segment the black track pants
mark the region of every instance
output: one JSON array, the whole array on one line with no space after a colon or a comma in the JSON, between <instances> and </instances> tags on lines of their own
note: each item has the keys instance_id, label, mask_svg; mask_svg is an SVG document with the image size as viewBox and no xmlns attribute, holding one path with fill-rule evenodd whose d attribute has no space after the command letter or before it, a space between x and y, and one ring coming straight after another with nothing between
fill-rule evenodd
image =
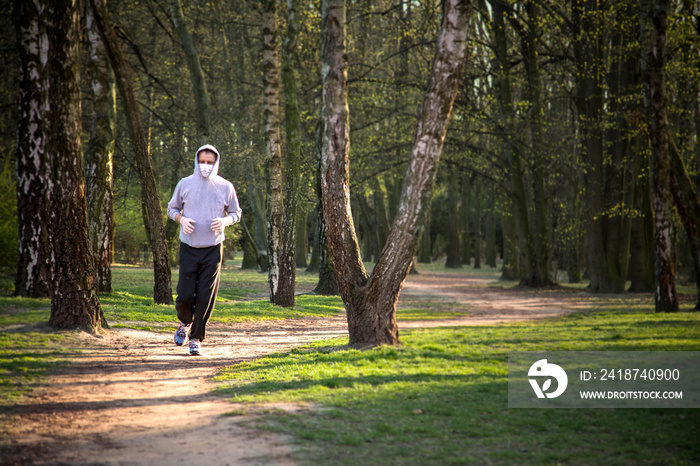
<instances>
[{"instance_id":1,"label":"black track pants","mask_svg":"<svg viewBox=\"0 0 700 466\"><path fill-rule=\"evenodd\" d=\"M205 340L205 328L214 308L220 281L220 276L223 244L206 248L193 248L181 242L180 253L180 264L176 303L177 315L180 321L186 324L193 323L189 333L191 339Z\"/></svg>"}]
</instances>

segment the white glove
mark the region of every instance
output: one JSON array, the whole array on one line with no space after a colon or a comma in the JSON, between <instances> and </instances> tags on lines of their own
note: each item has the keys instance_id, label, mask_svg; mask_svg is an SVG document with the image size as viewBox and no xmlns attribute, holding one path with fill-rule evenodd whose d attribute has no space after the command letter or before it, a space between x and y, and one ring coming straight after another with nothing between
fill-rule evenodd
<instances>
[{"instance_id":1,"label":"white glove","mask_svg":"<svg viewBox=\"0 0 700 466\"><path fill-rule=\"evenodd\" d=\"M194 232L195 228L195 221L189 218L183 216L180 218L180 222L181 228L184 234L190 234Z\"/></svg>"},{"instance_id":2,"label":"white glove","mask_svg":"<svg viewBox=\"0 0 700 466\"><path fill-rule=\"evenodd\" d=\"M225 228L233 223L233 219L229 216L224 217L212 219L211 230L218 234L220 234Z\"/></svg>"}]
</instances>

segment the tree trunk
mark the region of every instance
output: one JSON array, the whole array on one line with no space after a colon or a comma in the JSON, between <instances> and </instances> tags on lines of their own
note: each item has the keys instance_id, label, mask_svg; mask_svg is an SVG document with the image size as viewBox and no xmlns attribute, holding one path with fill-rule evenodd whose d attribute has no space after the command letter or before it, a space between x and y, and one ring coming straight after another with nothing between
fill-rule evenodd
<instances>
[{"instance_id":1,"label":"tree trunk","mask_svg":"<svg viewBox=\"0 0 700 466\"><path fill-rule=\"evenodd\" d=\"M296 258L296 268L305 268L308 266L307 257L308 248L307 235L307 229L308 213L305 204L301 202L297 212L298 217L297 221L295 254Z\"/></svg>"},{"instance_id":2,"label":"tree trunk","mask_svg":"<svg viewBox=\"0 0 700 466\"><path fill-rule=\"evenodd\" d=\"M634 90L633 75L636 57L631 60L627 50L631 48L635 39L630 36L635 27L626 25L621 32L614 32L612 42L607 39L608 32L604 26L605 16L609 13L594 0L577 0L572 7L574 51L578 79L577 86L577 107L579 112L587 166L586 176L587 228L587 272L590 278L589 291L605 293L620 293L624 291L627 273L631 227L631 220L624 214L626 202L631 202L634 187L626 177L625 157L629 152L629 135L626 130L626 114L623 102L631 100L625 97ZM608 60L605 53L609 41L615 46L610 68L610 85L606 91L602 77L606 74L605 65ZM618 21L635 21L635 12L621 2L618 6ZM606 113L618 118L614 129L608 132L607 145L605 135Z\"/></svg>"},{"instance_id":3,"label":"tree trunk","mask_svg":"<svg viewBox=\"0 0 700 466\"><path fill-rule=\"evenodd\" d=\"M322 25L323 95L324 121L322 187L325 216L327 220L329 249L337 272L336 276L347 312L350 346L369 346L399 343L399 334L395 316L398 295L412 263L418 233L423 224L425 212L430 201L432 185L441 153L444 137L463 68L466 46L468 1L447 0L428 89L418 121L414 143L403 188L400 207L386 243L372 274L368 277L361 260L350 209L349 176L349 126L347 100L347 67L345 49L345 5L343 0L324 0Z\"/></svg>"},{"instance_id":4,"label":"tree trunk","mask_svg":"<svg viewBox=\"0 0 700 466\"><path fill-rule=\"evenodd\" d=\"M242 218L242 222L245 233L243 253L243 257L241 265L241 269L248 270L258 269L258 251L255 243L254 234L250 232L250 228L254 228L254 223L252 224L245 220L247 216L244 214Z\"/></svg>"},{"instance_id":5,"label":"tree trunk","mask_svg":"<svg viewBox=\"0 0 700 466\"><path fill-rule=\"evenodd\" d=\"M519 276L517 258L517 241L515 224L515 220L512 214L512 203L510 199L505 199L505 204L504 213L502 217L502 222L504 249L502 272L500 280L505 281L515 281Z\"/></svg>"},{"instance_id":6,"label":"tree trunk","mask_svg":"<svg viewBox=\"0 0 700 466\"><path fill-rule=\"evenodd\" d=\"M313 291L316 295L338 295L339 291L332 260L329 253L325 223L322 216L322 209L319 209L321 215L318 222L319 248L319 279L317 285Z\"/></svg>"},{"instance_id":7,"label":"tree trunk","mask_svg":"<svg viewBox=\"0 0 700 466\"><path fill-rule=\"evenodd\" d=\"M376 218L376 214L367 201L363 194L359 194L357 197L360 210L360 216L359 220L363 237L364 246L363 261L367 262L376 261L379 255L378 232L378 228Z\"/></svg>"},{"instance_id":8,"label":"tree trunk","mask_svg":"<svg viewBox=\"0 0 700 466\"><path fill-rule=\"evenodd\" d=\"M696 304L695 309L700 311L700 201L697 196L694 186L686 170L682 159L673 141L670 141L671 187L672 195L680 217L685 229L687 235L696 272Z\"/></svg>"},{"instance_id":9,"label":"tree trunk","mask_svg":"<svg viewBox=\"0 0 700 466\"><path fill-rule=\"evenodd\" d=\"M644 175L637 183L644 188L635 190L635 210L641 213L638 217L634 219L631 242L630 255L630 278L631 284L628 292L654 292L654 223L648 175Z\"/></svg>"},{"instance_id":10,"label":"tree trunk","mask_svg":"<svg viewBox=\"0 0 700 466\"><path fill-rule=\"evenodd\" d=\"M473 247L474 263L473 265L474 269L481 269L481 260L482 256L481 251L481 245L482 241L481 237L482 233L482 189L483 183L478 181L474 183L475 193L475 220L473 236Z\"/></svg>"},{"instance_id":11,"label":"tree trunk","mask_svg":"<svg viewBox=\"0 0 700 466\"><path fill-rule=\"evenodd\" d=\"M176 135L174 147L171 149L172 153L172 162L170 176L170 188L169 193L171 198L178 183L181 178L180 173L180 168L184 162L184 121L179 119L175 133ZM171 266L177 266L179 262L178 258L179 256L179 227L178 223L168 217L165 226L166 245Z\"/></svg>"},{"instance_id":12,"label":"tree trunk","mask_svg":"<svg viewBox=\"0 0 700 466\"><path fill-rule=\"evenodd\" d=\"M338 285L335 275L335 271L329 251L323 207L322 178L323 152L322 148L325 123L321 113L319 117L316 129L316 143L315 147L316 159L316 171L315 188L318 201L317 208L317 223L316 234L318 237L317 242L319 267L318 265L319 280L313 292L320 295L339 295Z\"/></svg>"},{"instance_id":13,"label":"tree trunk","mask_svg":"<svg viewBox=\"0 0 700 466\"><path fill-rule=\"evenodd\" d=\"M284 307L293 307L295 300L295 283L297 262L296 247L300 199L299 187L301 172L301 147L300 114L296 90L297 76L295 65L297 44L300 26L298 15L298 0L287 0L287 29L282 48L282 55L281 78L284 97L284 119L286 138L286 151L283 164L284 174L284 215L279 264L279 280L278 289L273 302Z\"/></svg>"},{"instance_id":14,"label":"tree trunk","mask_svg":"<svg viewBox=\"0 0 700 466\"><path fill-rule=\"evenodd\" d=\"M549 256L547 230L545 179L545 169L542 153L544 148L543 141L543 129L539 69L537 46L540 34L540 18L539 5L533 1L527 1L526 6L529 26L523 38L523 49L524 61L527 74L527 91L530 107L528 111L530 134L530 142L533 161L532 175L533 179L534 219L531 225L533 229L531 233L534 255L532 275L530 281L529 286L547 286L552 284L549 274Z\"/></svg>"},{"instance_id":15,"label":"tree trunk","mask_svg":"<svg viewBox=\"0 0 700 466\"><path fill-rule=\"evenodd\" d=\"M608 279L613 284L612 288L618 292L624 291L628 273L631 236L632 218L628 213L634 202L635 181L642 170L642 164L635 162L640 158L635 156L632 145L638 137L633 134L637 131L629 125L629 116L639 109L633 104L638 88L637 82L639 54L634 47L639 41L639 11L637 3L629 0L615 4L616 25L613 29L611 44L612 50L609 77L608 93L611 97L607 106L607 112L614 119L606 137L609 162L605 163L605 190L606 210L612 212L604 217L606 236L606 254L609 265Z\"/></svg>"},{"instance_id":16,"label":"tree trunk","mask_svg":"<svg viewBox=\"0 0 700 466\"><path fill-rule=\"evenodd\" d=\"M490 267L495 268L497 259L496 240L497 218L495 211L495 207L494 197L491 195L491 205L486 215L485 236L485 254L486 264Z\"/></svg>"},{"instance_id":17,"label":"tree trunk","mask_svg":"<svg viewBox=\"0 0 700 466\"><path fill-rule=\"evenodd\" d=\"M95 264L98 292L112 293L111 265L113 254L114 223L113 202L113 157L116 134L116 91L113 74L91 9L86 7L85 11L89 56L88 66L90 73L93 108L91 134L86 154L87 170L87 184L89 227L92 250L95 257Z\"/></svg>"},{"instance_id":18,"label":"tree trunk","mask_svg":"<svg viewBox=\"0 0 700 466\"><path fill-rule=\"evenodd\" d=\"M294 306L294 293L289 294L289 288L280 281L284 273L281 261L284 256L283 236L284 222L284 186L283 165L280 140L280 122L279 103L280 71L277 32L277 13L275 0L264 0L263 5L263 83L264 90L263 105L263 129L265 140L265 147L268 196L268 231L267 246L269 267L268 272L268 279L270 290L270 301L281 306Z\"/></svg>"},{"instance_id":19,"label":"tree trunk","mask_svg":"<svg viewBox=\"0 0 700 466\"><path fill-rule=\"evenodd\" d=\"M259 189L261 176L259 176L259 169L256 165L248 168L246 175L248 184L248 195L252 213L255 232L255 244L257 261L261 271L267 273L269 270L269 263L267 249L267 235L266 212L265 206L266 200L265 194L263 190Z\"/></svg>"},{"instance_id":20,"label":"tree trunk","mask_svg":"<svg viewBox=\"0 0 700 466\"><path fill-rule=\"evenodd\" d=\"M430 207L425 214L424 228L421 237L421 243L418 256L418 262L427 264L431 263L431 228L430 226L431 222L430 211Z\"/></svg>"},{"instance_id":21,"label":"tree trunk","mask_svg":"<svg viewBox=\"0 0 700 466\"><path fill-rule=\"evenodd\" d=\"M460 224L459 213L461 196L459 184L459 172L454 168L449 168L449 179L447 197L448 195L448 216L447 235L446 268L461 268L462 264L461 259L461 247L459 231Z\"/></svg>"},{"instance_id":22,"label":"tree trunk","mask_svg":"<svg viewBox=\"0 0 700 466\"><path fill-rule=\"evenodd\" d=\"M314 227L314 234L311 247L311 256L309 262L305 271L307 273L318 273L319 269L319 233L320 225L317 218ZM316 213L323 207L319 207L319 203L317 203L314 213Z\"/></svg>"},{"instance_id":23,"label":"tree trunk","mask_svg":"<svg viewBox=\"0 0 700 466\"><path fill-rule=\"evenodd\" d=\"M187 29L183 16L180 0L169 0L169 5L172 19L177 35L179 41L184 53L186 62L190 75L192 83L196 109L197 133L200 146L211 142L211 117L210 100L197 52L193 41Z\"/></svg>"},{"instance_id":24,"label":"tree trunk","mask_svg":"<svg viewBox=\"0 0 700 466\"><path fill-rule=\"evenodd\" d=\"M48 48L45 12L34 2L14 0L13 19L16 29L17 47L20 60L18 133L16 154L19 250L15 288L15 295L35 298L48 297L50 293L51 274L50 267L50 249L46 229L48 220L45 195L51 174L46 152L47 122L42 118L48 111L48 76L45 59L39 52Z\"/></svg>"},{"instance_id":25,"label":"tree trunk","mask_svg":"<svg viewBox=\"0 0 700 466\"><path fill-rule=\"evenodd\" d=\"M679 311L675 283L675 273L671 230L672 222L671 166L669 157L668 136L667 99L665 89L665 71L666 35L668 24L667 11L670 5L667 0L658 2L652 13L653 24L649 54L649 89L652 114L650 124L650 134L652 154L653 191L653 202L655 222L655 272L656 282L655 307L657 312L675 312Z\"/></svg>"},{"instance_id":26,"label":"tree trunk","mask_svg":"<svg viewBox=\"0 0 700 466\"><path fill-rule=\"evenodd\" d=\"M605 272L609 269L606 256L604 220L604 175L603 171L604 151L603 132L601 122L603 118L603 100L602 79L603 55L602 33L596 19L596 0L577 0L572 6L572 23L574 30L574 51L577 74L580 78L577 84L578 99L577 104L581 121L581 129L584 140L583 144L587 165L586 180L586 200L588 209L587 222L587 269L590 280L589 289L594 292L613 292L617 291L605 277Z\"/></svg>"},{"instance_id":27,"label":"tree trunk","mask_svg":"<svg viewBox=\"0 0 700 466\"><path fill-rule=\"evenodd\" d=\"M522 159L521 148L524 144L521 140L520 132L516 130L514 122L515 109L512 94L510 72L510 63L508 57L508 43L506 33L504 17L504 5L501 1L490 0L493 13L493 45L495 62L495 67L498 71L498 79L494 80L498 96L499 110L504 122L503 135L510 179L512 208L514 219L518 256L516 261L519 265L521 285L536 285L535 275L536 263L536 257L533 240L531 236L528 201L528 196L524 181L524 169ZM477 250L474 254L476 264Z\"/></svg>"},{"instance_id":28,"label":"tree trunk","mask_svg":"<svg viewBox=\"0 0 700 466\"><path fill-rule=\"evenodd\" d=\"M48 42L48 113L43 116L48 123L46 148L51 170L51 176L47 191L49 215L48 229L52 253L52 295L50 325L59 328L79 328L92 333L100 332L102 321L102 312L96 289L94 265L89 239L85 187L84 161L82 155L79 59L80 29L80 10L74 5L67 5L63 2L47 1L45 5Z\"/></svg>"},{"instance_id":29,"label":"tree trunk","mask_svg":"<svg viewBox=\"0 0 700 466\"><path fill-rule=\"evenodd\" d=\"M461 207L460 211L461 231L461 241L462 263L471 266L472 250L471 214L471 182L470 177L466 174L462 175L461 190Z\"/></svg>"},{"instance_id":30,"label":"tree trunk","mask_svg":"<svg viewBox=\"0 0 700 466\"><path fill-rule=\"evenodd\" d=\"M154 274L154 299L157 304L172 304L171 272L168 257L163 221L163 214L155 178L152 158L148 150L147 138L142 122L138 104L132 83L134 82L130 68L117 41L116 35L103 7L101 0L90 0L101 37L117 79L117 85L123 100L127 115L127 121L137 161L137 165L141 181L141 188L144 192L145 205L148 215L148 227L151 249L153 254Z\"/></svg>"},{"instance_id":31,"label":"tree trunk","mask_svg":"<svg viewBox=\"0 0 700 466\"><path fill-rule=\"evenodd\" d=\"M581 210L581 200L578 177L573 183L570 203L571 207L567 213L569 221L569 229L572 233L567 238L566 248L567 264L567 275L569 283L580 283L582 279L581 272L582 268L581 263L582 229L582 223L580 219L583 217Z\"/></svg>"},{"instance_id":32,"label":"tree trunk","mask_svg":"<svg viewBox=\"0 0 700 466\"><path fill-rule=\"evenodd\" d=\"M383 188L377 176L372 178L371 183L374 201L375 223L376 228L378 249L384 245L389 234L390 227L389 222L389 218L386 206L386 201Z\"/></svg>"}]
</instances>

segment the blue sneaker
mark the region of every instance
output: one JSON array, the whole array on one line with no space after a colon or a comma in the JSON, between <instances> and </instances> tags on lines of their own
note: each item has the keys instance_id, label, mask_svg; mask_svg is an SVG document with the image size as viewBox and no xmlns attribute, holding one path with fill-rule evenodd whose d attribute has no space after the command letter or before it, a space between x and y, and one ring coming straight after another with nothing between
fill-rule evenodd
<instances>
[{"instance_id":1,"label":"blue sneaker","mask_svg":"<svg viewBox=\"0 0 700 466\"><path fill-rule=\"evenodd\" d=\"M176 345L181 346L188 340L188 336L190 327L191 326L180 323L179 327L174 336L174 341Z\"/></svg>"},{"instance_id":2,"label":"blue sneaker","mask_svg":"<svg viewBox=\"0 0 700 466\"><path fill-rule=\"evenodd\" d=\"M201 341L197 339L190 339L189 342L189 347L190 355L195 356L202 355L202 350Z\"/></svg>"}]
</instances>

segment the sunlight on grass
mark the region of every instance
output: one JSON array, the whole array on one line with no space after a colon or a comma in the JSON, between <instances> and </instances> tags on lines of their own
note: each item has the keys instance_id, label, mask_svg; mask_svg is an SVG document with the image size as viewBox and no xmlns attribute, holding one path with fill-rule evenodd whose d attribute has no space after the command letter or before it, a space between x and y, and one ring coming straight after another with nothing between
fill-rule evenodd
<instances>
[{"instance_id":1,"label":"sunlight on grass","mask_svg":"<svg viewBox=\"0 0 700 466\"><path fill-rule=\"evenodd\" d=\"M50 334L32 330L36 325L29 323L33 317L23 322L22 330L0 331L0 406L13 403L32 390L40 379L50 372L66 364L71 356L75 355L77 351L73 349L66 349L66 343L69 337L65 334Z\"/></svg>"},{"instance_id":2,"label":"sunlight on grass","mask_svg":"<svg viewBox=\"0 0 700 466\"><path fill-rule=\"evenodd\" d=\"M469 315L469 313L465 311L462 312L458 311L435 311L427 309L397 309L396 316L397 321L415 321L430 320L451 319L465 317Z\"/></svg>"},{"instance_id":3,"label":"sunlight on grass","mask_svg":"<svg viewBox=\"0 0 700 466\"><path fill-rule=\"evenodd\" d=\"M700 313L655 314L651 294L593 295L580 290L583 284L544 290L511 290L517 283L497 281L501 272L491 268L445 270L442 264L417 264L420 273L479 279L474 286L503 287L513 299L550 296L578 312L561 318L537 322L495 326L411 330L401 329L402 346L360 351L346 348L347 339L329 340L234 366L219 374L217 392L233 399L232 415L264 413L255 426L284 433L296 442L296 459L303 464L555 464L559 463L614 464L695 464L700 462L700 419L695 410L507 410L507 355L509 351L559 350L636 351L700 350ZM77 350L69 332L49 333L50 301L0 297L0 404L15 403L53 370L67 363ZM223 270L221 291L210 323L229 326L243 321L334 317L345 314L341 298L298 294L294 309L277 307L267 300L267 275L234 267ZM113 326L157 332L173 332L176 320L174 306L153 304L153 270L139 267L114 267L113 272L115 292L100 297L107 320ZM466 317L470 309L430 298L423 300L407 300L397 312L398 322ZM316 285L316 274L298 273L298 292L308 292ZM681 295L682 310L689 311L695 304L695 295ZM300 408L288 412L275 408L275 403L290 403ZM178 281L174 270L173 288Z\"/></svg>"},{"instance_id":4,"label":"sunlight on grass","mask_svg":"<svg viewBox=\"0 0 700 466\"><path fill-rule=\"evenodd\" d=\"M291 402L306 406L296 413L280 412L265 416L261 426L295 436L301 462L313 464L445 464L458 463L537 464L579 461L583 450L588 464L664 463L674 457L676 463L694 463L699 457L700 418L691 410L507 410L507 355L509 351L560 350L700 350L700 316L696 313L661 315L647 311L582 313L544 322L497 326L412 330L402 332L403 347L381 347L366 351L345 349L346 339L329 340L228 368L216 379L222 384L217 392L230 395L239 413L254 412L260 404Z\"/></svg>"}]
</instances>

